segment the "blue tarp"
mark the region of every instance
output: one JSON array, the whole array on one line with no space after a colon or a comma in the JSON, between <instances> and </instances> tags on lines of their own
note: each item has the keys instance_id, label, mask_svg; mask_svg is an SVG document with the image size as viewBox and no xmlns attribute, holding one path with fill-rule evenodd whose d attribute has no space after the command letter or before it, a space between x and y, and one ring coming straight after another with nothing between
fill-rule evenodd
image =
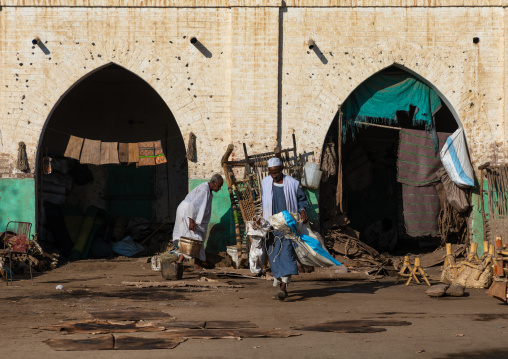
<instances>
[{"instance_id":1,"label":"blue tarp","mask_svg":"<svg viewBox=\"0 0 508 359\"><path fill-rule=\"evenodd\" d=\"M307 235L302 234L298 233L297 229L297 225L294 219L287 210L282 212L282 213L287 225L293 232L296 235L304 242L308 245L311 250L315 252L315 254L320 256L326 259L336 265L340 266L342 264L330 255L327 250L322 247L318 240ZM295 246L297 245L293 240L292 245Z\"/></svg>"}]
</instances>

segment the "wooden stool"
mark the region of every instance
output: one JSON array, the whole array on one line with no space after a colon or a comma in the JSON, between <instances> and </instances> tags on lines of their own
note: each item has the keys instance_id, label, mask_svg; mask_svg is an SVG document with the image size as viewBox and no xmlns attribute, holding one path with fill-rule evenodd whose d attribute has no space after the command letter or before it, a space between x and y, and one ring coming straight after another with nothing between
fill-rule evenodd
<instances>
[{"instance_id":1,"label":"wooden stool","mask_svg":"<svg viewBox=\"0 0 508 359\"><path fill-rule=\"evenodd\" d=\"M419 284L421 283L417 276L419 276L424 279L428 286L431 286L427 278L428 275L424 272L420 265L420 259L421 258L417 257L415 259L414 266L411 272L411 274L407 282L406 283L406 287L413 279Z\"/></svg>"},{"instance_id":2,"label":"wooden stool","mask_svg":"<svg viewBox=\"0 0 508 359\"><path fill-rule=\"evenodd\" d=\"M466 261L472 264L478 264L480 261L478 257L477 252L478 244L474 242L470 243L470 250L467 257Z\"/></svg>"},{"instance_id":3,"label":"wooden stool","mask_svg":"<svg viewBox=\"0 0 508 359\"><path fill-rule=\"evenodd\" d=\"M477 275L475 276L475 280L479 280L480 277L483 271L490 265L494 266L496 265L495 256L495 248L493 244L489 246L487 241L487 243L488 251L485 250L485 242L484 245L484 254L482 257L483 260L481 266L479 266L479 269Z\"/></svg>"},{"instance_id":4,"label":"wooden stool","mask_svg":"<svg viewBox=\"0 0 508 359\"><path fill-rule=\"evenodd\" d=\"M401 277L410 277L412 272L413 267L410 264L409 256L404 256L403 266L402 267L398 274L398 276L396 282L397 283Z\"/></svg>"}]
</instances>

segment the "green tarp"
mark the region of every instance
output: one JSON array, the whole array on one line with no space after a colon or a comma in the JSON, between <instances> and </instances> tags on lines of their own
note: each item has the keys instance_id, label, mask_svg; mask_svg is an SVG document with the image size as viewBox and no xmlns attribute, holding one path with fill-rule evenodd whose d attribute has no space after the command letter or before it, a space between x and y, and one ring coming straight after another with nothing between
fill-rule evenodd
<instances>
[{"instance_id":1,"label":"green tarp","mask_svg":"<svg viewBox=\"0 0 508 359\"><path fill-rule=\"evenodd\" d=\"M419 125L424 124L427 131L431 132L431 136L437 148L437 138L433 116L441 107L441 101L438 95L429 87L408 73L401 71L382 71L372 76L359 86L347 99L342 106L343 118L343 132L345 137L347 131L355 132L357 125L355 121L371 123L383 123L389 125L398 124L396 111L410 111L411 106L417 107L413 119L413 125Z\"/></svg>"}]
</instances>

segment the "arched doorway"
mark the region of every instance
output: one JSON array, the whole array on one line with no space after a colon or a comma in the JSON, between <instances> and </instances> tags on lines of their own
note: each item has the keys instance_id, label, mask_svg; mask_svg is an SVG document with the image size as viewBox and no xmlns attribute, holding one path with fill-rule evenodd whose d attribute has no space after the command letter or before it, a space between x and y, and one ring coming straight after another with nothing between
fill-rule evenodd
<instances>
[{"instance_id":1,"label":"arched doorway","mask_svg":"<svg viewBox=\"0 0 508 359\"><path fill-rule=\"evenodd\" d=\"M53 232L48 228L56 226L48 222L48 212L60 207L64 214L80 212L85 214L91 205L101 211L109 221L113 218L122 218L123 226L133 219L139 218L152 223L174 218L177 206L187 193L188 175L184 141L177 123L170 109L153 88L137 75L115 64L111 63L91 73L77 83L64 95L53 109L47 121L39 143L37 173L42 173L43 157L52 157L52 173L39 175L37 180L38 212L38 225L52 239L63 234ZM64 157L71 135L85 139L117 143L137 143L147 141L161 141L163 151L167 159L167 163L151 166L140 166L135 163L124 162L117 164L83 164L78 160ZM115 227L114 223L108 222L109 227ZM61 238L55 242L67 241Z\"/></svg>"},{"instance_id":2,"label":"arched doorway","mask_svg":"<svg viewBox=\"0 0 508 359\"><path fill-rule=\"evenodd\" d=\"M418 165L425 166L425 172L431 173L427 168L437 167L435 161L440 162L437 147L441 148L448 135L457 130L459 122L453 110L447 106L446 100L433 91L435 99L439 98L440 105L436 106L432 122L415 121L418 108L413 105L407 107L407 111L397 110L395 118L384 122L380 115L378 120L366 117L365 122L371 125L362 124L362 119L357 120L353 129L345 125L341 127L342 138L339 140L339 112L335 117L328 131L322 152L325 156L330 149L337 150L341 146L343 209L353 233L368 242L370 234L377 227L386 232L389 227L397 240L390 252L424 251L437 248L440 244L442 239L438 222L440 199L432 181L423 181L420 171L412 169ZM350 107L354 96L356 102L361 94L367 96L369 92L384 91L389 87L391 79L410 78L427 86L427 90L432 91L431 85L417 75L396 66L391 66L375 74L357 87L344 102L342 110L347 111L346 105ZM321 186L320 219L325 227L330 227L337 216L336 198L337 188L337 175L328 178ZM403 148L401 146L422 146L419 140L408 143L404 136L411 136L426 141L427 152ZM401 161L411 162L412 167L403 180L399 175ZM432 128L436 131L439 142L432 139ZM415 159L401 158L401 151ZM465 233L456 233L457 241ZM379 113L386 113L385 108L379 108ZM405 181L408 177L413 180L415 184ZM388 102L378 106L390 106ZM380 246L374 243L369 243L374 247ZM384 78L389 80L383 83ZM393 80L392 84L399 80ZM409 199L415 199L412 203Z\"/></svg>"}]
</instances>

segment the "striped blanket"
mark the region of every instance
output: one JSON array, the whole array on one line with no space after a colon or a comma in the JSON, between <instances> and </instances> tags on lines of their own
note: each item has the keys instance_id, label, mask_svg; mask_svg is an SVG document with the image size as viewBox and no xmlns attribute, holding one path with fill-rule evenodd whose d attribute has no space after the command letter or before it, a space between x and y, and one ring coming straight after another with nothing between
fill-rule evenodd
<instances>
[{"instance_id":1,"label":"striped blanket","mask_svg":"<svg viewBox=\"0 0 508 359\"><path fill-rule=\"evenodd\" d=\"M437 191L434 186L422 187L409 186L402 184L403 205L404 219L407 234L414 237L424 236L428 235L439 236L440 234L437 220L440 210L440 203Z\"/></svg>"},{"instance_id":2,"label":"striped blanket","mask_svg":"<svg viewBox=\"0 0 508 359\"><path fill-rule=\"evenodd\" d=\"M439 230L437 220L440 210L440 203L437 191L432 183L440 180L436 175L436 171L442 167L439 154L434 152L434 145L429 135L424 131L404 129L400 131L399 146L397 165L397 181L402 183L403 207L404 217L407 234L415 237L429 235L439 235ZM440 150L450 134L438 133L439 143Z\"/></svg>"},{"instance_id":3,"label":"striped blanket","mask_svg":"<svg viewBox=\"0 0 508 359\"><path fill-rule=\"evenodd\" d=\"M433 143L429 135L424 131L416 130L402 129L400 133L397 166L397 181L411 186L427 186L434 182L439 181L439 178L434 174L438 169L442 167L439 152L435 152ZM439 143L439 150L442 148L449 134L445 133L438 133Z\"/></svg>"}]
</instances>

